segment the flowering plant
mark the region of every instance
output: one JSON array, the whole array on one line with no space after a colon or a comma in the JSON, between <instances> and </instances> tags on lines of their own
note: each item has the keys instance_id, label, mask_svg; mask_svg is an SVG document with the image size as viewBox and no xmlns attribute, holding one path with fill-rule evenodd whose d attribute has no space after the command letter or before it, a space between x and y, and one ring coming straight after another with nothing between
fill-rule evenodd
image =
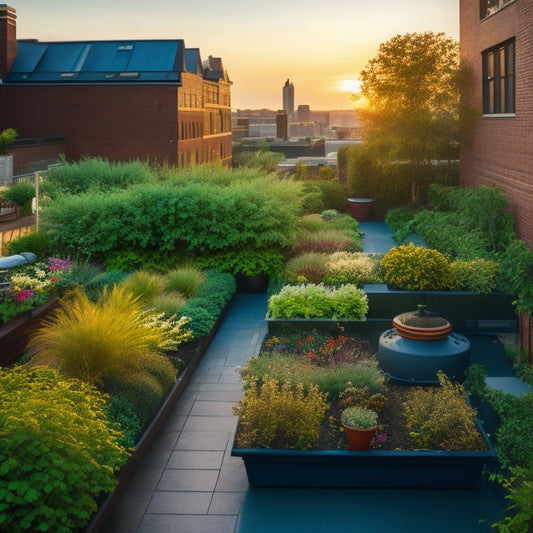
<instances>
[{"instance_id":1,"label":"flowering plant","mask_svg":"<svg viewBox=\"0 0 533 533\"><path fill-rule=\"evenodd\" d=\"M2 290L0 292L0 322L6 322L12 318L24 312L38 307L47 301L54 286L61 278L64 272L70 271L71 266L70 259L49 258L48 262L42 262L29 265L22 265L5 272L3 276Z\"/></svg>"}]
</instances>

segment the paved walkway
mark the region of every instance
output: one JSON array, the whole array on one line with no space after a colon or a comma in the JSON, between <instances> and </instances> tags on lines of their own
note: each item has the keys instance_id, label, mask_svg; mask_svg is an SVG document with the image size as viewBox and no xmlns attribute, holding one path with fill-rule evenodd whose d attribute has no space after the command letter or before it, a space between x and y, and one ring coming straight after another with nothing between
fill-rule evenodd
<instances>
[{"instance_id":1,"label":"paved walkway","mask_svg":"<svg viewBox=\"0 0 533 533\"><path fill-rule=\"evenodd\" d=\"M381 533L455 533L491 532L490 524L502 518L497 497L484 484L475 490L291 489L249 488L241 459L230 455L237 419L232 412L233 405L241 398L242 392L236 368L258 352L266 330L264 319L267 296L263 294L237 294L224 321L183 395L173 409L149 455L140 466L103 531L107 533L333 533L340 532ZM385 223L367 222L361 224L366 252L382 252L394 245Z\"/></svg>"}]
</instances>

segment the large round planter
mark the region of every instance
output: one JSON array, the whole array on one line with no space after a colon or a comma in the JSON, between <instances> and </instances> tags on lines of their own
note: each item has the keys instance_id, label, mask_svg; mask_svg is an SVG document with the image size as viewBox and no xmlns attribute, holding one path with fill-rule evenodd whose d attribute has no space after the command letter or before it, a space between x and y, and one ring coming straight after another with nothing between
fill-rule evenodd
<instances>
[{"instance_id":1,"label":"large round planter","mask_svg":"<svg viewBox=\"0 0 533 533\"><path fill-rule=\"evenodd\" d=\"M377 430L378 426L375 426L371 428L365 429L352 428L343 424L348 441L348 446L349 450L367 450Z\"/></svg>"},{"instance_id":2,"label":"large round planter","mask_svg":"<svg viewBox=\"0 0 533 533\"><path fill-rule=\"evenodd\" d=\"M488 449L484 451L459 452L422 450L418 451L378 450L371 449L362 451L342 450L311 450L307 451L279 449L233 449L230 455L241 457L244 462L249 482L251 486L290 487L332 487L407 488L474 488L481 482L484 466L497 460L495 452L481 425L480 430Z\"/></svg>"},{"instance_id":3,"label":"large round planter","mask_svg":"<svg viewBox=\"0 0 533 533\"><path fill-rule=\"evenodd\" d=\"M371 213L373 205L373 200L369 198L348 198L349 207L352 217L358 220L365 220L370 218Z\"/></svg>"}]
</instances>

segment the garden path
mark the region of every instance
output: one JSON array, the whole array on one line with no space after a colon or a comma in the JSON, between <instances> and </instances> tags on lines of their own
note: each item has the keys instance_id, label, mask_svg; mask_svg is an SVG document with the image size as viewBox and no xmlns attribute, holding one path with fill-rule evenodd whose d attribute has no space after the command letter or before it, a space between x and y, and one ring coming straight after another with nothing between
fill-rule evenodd
<instances>
[{"instance_id":1,"label":"garden path","mask_svg":"<svg viewBox=\"0 0 533 533\"><path fill-rule=\"evenodd\" d=\"M249 488L242 460L230 455L237 418L233 415L232 407L241 397L242 391L236 369L257 354L266 331L265 318L267 294L239 294L235 297L221 326L185 391L174 407L147 457L143 460L113 513L103 528L103 533L332 533L342 532L379 533L449 533L491 532L490 524L502 518L498 497L484 484L474 490L327 489ZM386 252L393 244L390 231L382 222L363 222L365 252ZM485 337L474 351L493 362L503 358L501 344L492 342ZM512 377L504 363L490 366L498 373L494 377Z\"/></svg>"}]
</instances>

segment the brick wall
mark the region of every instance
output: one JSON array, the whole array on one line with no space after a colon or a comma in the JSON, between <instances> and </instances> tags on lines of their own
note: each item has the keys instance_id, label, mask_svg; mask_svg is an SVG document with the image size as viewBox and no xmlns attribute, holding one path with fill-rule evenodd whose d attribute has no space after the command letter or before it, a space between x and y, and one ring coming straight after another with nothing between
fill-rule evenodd
<instances>
[{"instance_id":1,"label":"brick wall","mask_svg":"<svg viewBox=\"0 0 533 533\"><path fill-rule=\"evenodd\" d=\"M16 143L10 147L9 154L13 155L13 171L14 175L28 174L40 170L46 170L48 166L60 162L60 154L65 154L66 151L65 138L60 138L56 140L37 139L20 143Z\"/></svg>"},{"instance_id":2,"label":"brick wall","mask_svg":"<svg viewBox=\"0 0 533 533\"><path fill-rule=\"evenodd\" d=\"M483 21L479 21L479 0L460 0L461 49L462 61L472 69L473 84L468 100L479 109L480 117L475 121L475 126L463 143L461 153L460 179L463 186L474 187L494 184L500 186L507 196L509 207L515 218L518 237L533 248L533 155L533 31L533 3L529 0L517 0ZM515 37L516 53L516 112L514 117L481 117L482 85L481 54L484 50Z\"/></svg>"},{"instance_id":3,"label":"brick wall","mask_svg":"<svg viewBox=\"0 0 533 533\"><path fill-rule=\"evenodd\" d=\"M84 156L99 156L112 160L149 159L172 164L177 164L178 123L177 118L177 87L164 85L143 86L139 85L118 86L114 85L82 86L0 86L0 130L11 127L16 129L20 137L37 137L64 136L66 140L65 150L67 159L76 160Z\"/></svg>"}]
</instances>

